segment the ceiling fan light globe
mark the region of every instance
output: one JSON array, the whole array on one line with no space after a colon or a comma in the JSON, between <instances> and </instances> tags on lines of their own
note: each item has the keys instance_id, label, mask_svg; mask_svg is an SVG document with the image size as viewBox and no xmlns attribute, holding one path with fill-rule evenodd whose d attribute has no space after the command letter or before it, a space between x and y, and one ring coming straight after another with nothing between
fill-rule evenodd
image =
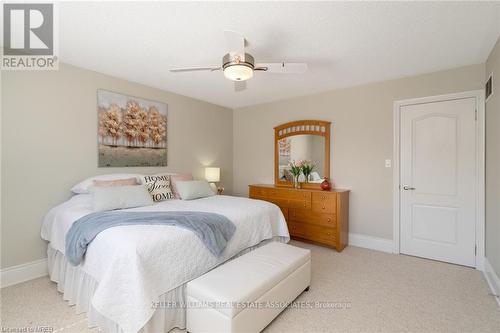
<instances>
[{"instance_id":1,"label":"ceiling fan light globe","mask_svg":"<svg viewBox=\"0 0 500 333\"><path fill-rule=\"evenodd\" d=\"M253 70L251 67L244 65L232 65L225 68L224 69L224 76L228 79L234 81L244 81L249 79L253 77Z\"/></svg>"}]
</instances>

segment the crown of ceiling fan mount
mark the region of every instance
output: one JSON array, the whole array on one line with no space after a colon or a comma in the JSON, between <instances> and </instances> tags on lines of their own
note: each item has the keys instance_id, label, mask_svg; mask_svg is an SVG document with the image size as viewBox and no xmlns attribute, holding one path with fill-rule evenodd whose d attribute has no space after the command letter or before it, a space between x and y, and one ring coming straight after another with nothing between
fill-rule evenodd
<instances>
[{"instance_id":1,"label":"crown of ceiling fan mount","mask_svg":"<svg viewBox=\"0 0 500 333\"><path fill-rule=\"evenodd\" d=\"M244 61L241 60L240 55L232 56L229 53L223 56L223 63L222 67L224 75L227 79L234 81L244 81L249 79L253 77L254 65L254 58L249 54L245 52Z\"/></svg>"}]
</instances>

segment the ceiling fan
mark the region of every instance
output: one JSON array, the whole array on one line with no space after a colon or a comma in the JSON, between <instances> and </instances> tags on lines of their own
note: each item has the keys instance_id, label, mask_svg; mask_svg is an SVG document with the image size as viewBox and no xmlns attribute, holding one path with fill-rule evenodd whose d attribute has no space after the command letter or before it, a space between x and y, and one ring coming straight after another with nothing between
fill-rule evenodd
<instances>
[{"instance_id":1,"label":"ceiling fan","mask_svg":"<svg viewBox=\"0 0 500 333\"><path fill-rule=\"evenodd\" d=\"M297 74L304 73L308 67L306 63L289 63L285 62L277 63L255 63L253 56L245 52L245 38L239 33L232 31L224 31L227 45L229 52L222 57L222 66L193 67L170 69L173 73L197 71L223 71L225 77L230 80L234 81L235 85L235 91L240 91L246 89L246 83L245 81L253 77L254 71L258 71L271 73L288 74Z\"/></svg>"}]
</instances>

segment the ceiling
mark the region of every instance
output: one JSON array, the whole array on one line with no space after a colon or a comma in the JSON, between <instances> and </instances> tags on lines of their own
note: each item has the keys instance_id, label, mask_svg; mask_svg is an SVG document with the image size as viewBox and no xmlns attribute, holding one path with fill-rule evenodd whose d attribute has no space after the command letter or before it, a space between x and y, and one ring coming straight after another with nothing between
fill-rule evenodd
<instances>
[{"instance_id":1,"label":"ceiling","mask_svg":"<svg viewBox=\"0 0 500 333\"><path fill-rule=\"evenodd\" d=\"M60 20L60 58L63 62L232 108L236 108L367 83L485 62L500 33L500 2L201 2L168 3L164 2L73 2L59 4ZM169 68L193 66L220 65L222 57L226 52L223 30L234 30L243 34L248 42L247 51L255 57L257 62L308 62L309 70L304 74L283 74L257 73L247 83L247 90L239 92L233 91L233 83L224 78L221 72L170 73Z\"/></svg>"}]
</instances>

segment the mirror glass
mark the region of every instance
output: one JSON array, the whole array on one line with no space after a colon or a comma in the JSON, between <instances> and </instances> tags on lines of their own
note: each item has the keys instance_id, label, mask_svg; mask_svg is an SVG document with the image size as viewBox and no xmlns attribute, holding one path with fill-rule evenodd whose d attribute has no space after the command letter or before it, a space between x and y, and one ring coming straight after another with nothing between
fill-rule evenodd
<instances>
[{"instance_id":1,"label":"mirror glass","mask_svg":"<svg viewBox=\"0 0 500 333\"><path fill-rule=\"evenodd\" d=\"M311 134L303 134L301 135L295 135L283 138L278 141L279 153L278 173L280 181L288 181L293 182L293 176L290 171L290 163L294 162L297 163L300 161L309 161L313 163L314 167L309 177L308 183L322 183L324 175L325 149L325 137ZM299 178L299 182L307 181L302 173Z\"/></svg>"}]
</instances>

